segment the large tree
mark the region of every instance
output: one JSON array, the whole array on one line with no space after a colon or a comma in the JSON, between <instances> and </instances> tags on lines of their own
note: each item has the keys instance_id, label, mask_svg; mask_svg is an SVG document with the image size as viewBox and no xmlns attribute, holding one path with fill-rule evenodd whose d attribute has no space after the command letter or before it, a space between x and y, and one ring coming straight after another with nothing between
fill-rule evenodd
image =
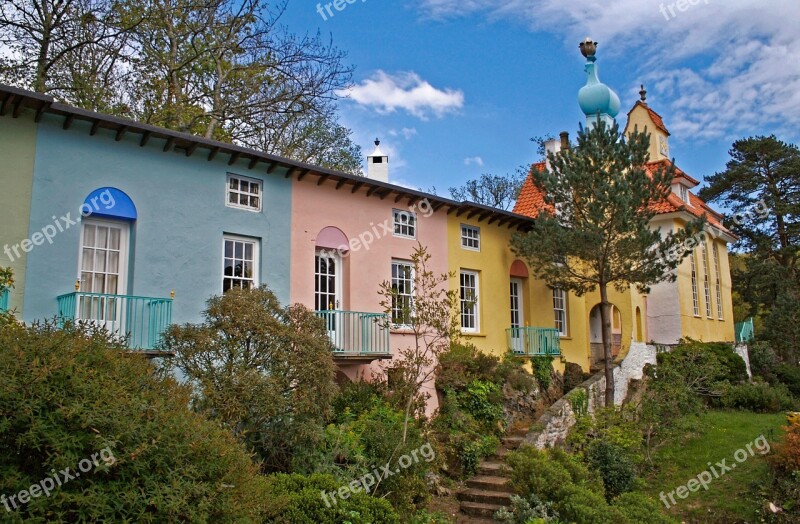
<instances>
[{"instance_id":1,"label":"large tree","mask_svg":"<svg viewBox=\"0 0 800 524\"><path fill-rule=\"evenodd\" d=\"M749 315L764 314L764 332L760 335L770 340L778 351L788 360L796 361L800 342L800 272L798 266L798 256L800 252L800 151L795 145L782 142L773 135L750 137L733 143L725 170L706 178L708 186L699 193L705 200L718 203L727 209L726 225L741 238L734 247L746 253L741 263L732 266L734 285L750 307Z\"/></svg>"},{"instance_id":2,"label":"large tree","mask_svg":"<svg viewBox=\"0 0 800 524\"><path fill-rule=\"evenodd\" d=\"M616 123L610 128L602 122L590 130L580 129L575 148L549 155L551 170L533 171L533 182L545 196L546 208L541 211L529 233L515 235L511 242L513 250L528 261L535 275L551 286L582 295L599 289L606 378L605 400L609 406L614 402L611 329L611 306L608 293L610 286L624 292L634 286L643 293L655 283L676 280L675 270L687 252L684 248L684 241L702 231L704 219L690 220L681 230L664 232L653 228L650 223L655 214L653 203L664 200L671 190L674 166L653 172L647 171L649 135L636 132L627 139L621 135Z\"/></svg>"},{"instance_id":3,"label":"large tree","mask_svg":"<svg viewBox=\"0 0 800 524\"><path fill-rule=\"evenodd\" d=\"M470 179L461 186L448 188L452 198L459 201L468 201L504 210L512 209L519 194L528 171L520 167L515 173L503 175L482 174L479 179Z\"/></svg>"}]
</instances>

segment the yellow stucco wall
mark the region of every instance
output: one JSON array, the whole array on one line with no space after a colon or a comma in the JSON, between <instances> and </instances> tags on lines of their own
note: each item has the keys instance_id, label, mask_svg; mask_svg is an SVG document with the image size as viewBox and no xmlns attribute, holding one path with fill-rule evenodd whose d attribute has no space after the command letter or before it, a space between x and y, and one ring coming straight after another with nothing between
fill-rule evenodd
<instances>
[{"instance_id":1,"label":"yellow stucco wall","mask_svg":"<svg viewBox=\"0 0 800 524\"><path fill-rule=\"evenodd\" d=\"M464 333L464 339L474 345L483 352L501 357L508 352L506 330L510 327L511 313L510 296L510 267L517 258L510 249L510 243L514 230L504 225L489 224L453 214L448 219L448 248L449 270L456 275L451 281L451 289L459 290L459 271L464 270L477 271L479 278L479 295L478 299L479 333ZM563 371L564 361L577 363L585 369L589 370L588 315L592 305L588 305L587 297L577 297L568 293L567 310L568 336L561 338L562 359L556 359L553 364L556 370ZM528 326L552 328L554 324L552 290L542 281L530 277L523 280L523 324ZM480 228L481 246L479 252L461 247L461 223ZM620 309L626 311L625 301L620 298ZM631 302L628 298L627 312L629 316Z\"/></svg>"},{"instance_id":2,"label":"yellow stucco wall","mask_svg":"<svg viewBox=\"0 0 800 524\"><path fill-rule=\"evenodd\" d=\"M725 241L707 234L702 240L707 247L707 267L703 267L702 252L699 245L694 249L694 253L682 261L678 269L677 283L679 292L682 337L705 341L734 341L734 328L732 298L732 287L727 247ZM721 321L718 315L716 289L716 271L713 248L716 243L719 252L721 291L723 315ZM695 315L692 283L691 256L695 257L699 315ZM709 292L711 308L711 316L707 316L704 278L706 270L709 276Z\"/></svg>"},{"instance_id":3,"label":"yellow stucco wall","mask_svg":"<svg viewBox=\"0 0 800 524\"><path fill-rule=\"evenodd\" d=\"M668 142L668 135L655 126L648 112L644 107L638 105L630 112L624 133L629 136L636 128L640 132L645 132L650 133L650 146L648 150L650 160L655 161L670 158L661 153L659 146L659 138Z\"/></svg>"}]
</instances>

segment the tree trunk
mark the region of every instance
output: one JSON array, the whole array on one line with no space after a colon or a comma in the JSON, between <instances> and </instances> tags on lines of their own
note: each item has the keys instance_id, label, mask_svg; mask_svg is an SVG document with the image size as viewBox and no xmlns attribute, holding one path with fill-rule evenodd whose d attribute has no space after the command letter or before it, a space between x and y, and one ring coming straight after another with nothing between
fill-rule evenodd
<instances>
[{"instance_id":1,"label":"tree trunk","mask_svg":"<svg viewBox=\"0 0 800 524\"><path fill-rule=\"evenodd\" d=\"M605 405L609 407L614 405L614 387L612 353L611 310L611 305L608 299L606 283L601 283L600 288L601 304L600 304L604 358L604 366L606 382L605 393Z\"/></svg>"}]
</instances>

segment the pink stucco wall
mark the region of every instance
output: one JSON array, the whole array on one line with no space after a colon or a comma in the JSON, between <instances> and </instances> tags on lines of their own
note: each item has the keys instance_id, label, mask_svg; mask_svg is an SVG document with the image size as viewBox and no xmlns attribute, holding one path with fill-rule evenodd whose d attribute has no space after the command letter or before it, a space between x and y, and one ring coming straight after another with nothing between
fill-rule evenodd
<instances>
[{"instance_id":1,"label":"pink stucco wall","mask_svg":"<svg viewBox=\"0 0 800 524\"><path fill-rule=\"evenodd\" d=\"M363 240L343 257L342 278L342 302L338 309L365 312L381 312L379 290L380 283L391 279L391 259L409 259L418 239L431 255L430 269L437 274L448 272L447 243L447 216L444 209L434 213L426 202L417 202L414 209L410 209L408 199L404 198L395 204L396 195L392 194L383 199L376 195L368 197L363 189L353 194L348 184L337 191L332 181L317 187L316 177L308 177L300 181L294 180L292 195L291 282L290 287L291 301L314 309L314 261L318 233L327 227L337 227L351 242L358 237ZM392 209L415 211L417 216L417 240L395 237L391 230L386 232L381 223L392 227ZM340 364L340 369L351 378L362 375L368 378L379 369L380 363L376 361L370 365ZM391 336L392 353L396 356L399 349L407 347L414 342L411 337L393 332ZM428 406L429 413L437 407L436 395L430 383L431 400Z\"/></svg>"}]
</instances>

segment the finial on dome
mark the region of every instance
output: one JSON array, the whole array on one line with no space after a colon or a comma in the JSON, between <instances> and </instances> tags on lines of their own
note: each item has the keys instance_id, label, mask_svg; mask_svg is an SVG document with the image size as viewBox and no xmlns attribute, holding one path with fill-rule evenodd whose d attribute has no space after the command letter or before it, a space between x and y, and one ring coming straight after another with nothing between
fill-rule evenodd
<instances>
[{"instance_id":1,"label":"finial on dome","mask_svg":"<svg viewBox=\"0 0 800 524\"><path fill-rule=\"evenodd\" d=\"M646 98L647 92L643 84L640 87L640 92L639 90L640 98L642 103L646 103Z\"/></svg>"},{"instance_id":2,"label":"finial on dome","mask_svg":"<svg viewBox=\"0 0 800 524\"><path fill-rule=\"evenodd\" d=\"M584 41L579 44L579 46L581 53L587 60L594 61L598 43L593 41L590 37L586 37Z\"/></svg>"}]
</instances>

